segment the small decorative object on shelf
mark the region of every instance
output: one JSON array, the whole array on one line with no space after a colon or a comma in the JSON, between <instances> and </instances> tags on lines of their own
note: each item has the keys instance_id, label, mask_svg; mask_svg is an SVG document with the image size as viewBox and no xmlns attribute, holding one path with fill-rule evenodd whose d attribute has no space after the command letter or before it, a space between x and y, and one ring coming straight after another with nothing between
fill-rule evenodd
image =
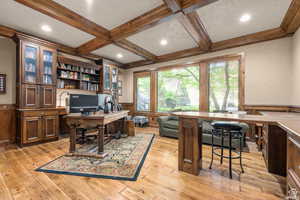
<instances>
[{"instance_id":1,"label":"small decorative object on shelf","mask_svg":"<svg viewBox=\"0 0 300 200\"><path fill-rule=\"evenodd\" d=\"M5 94L6 92L6 75L4 74L0 74L0 94Z\"/></svg>"}]
</instances>

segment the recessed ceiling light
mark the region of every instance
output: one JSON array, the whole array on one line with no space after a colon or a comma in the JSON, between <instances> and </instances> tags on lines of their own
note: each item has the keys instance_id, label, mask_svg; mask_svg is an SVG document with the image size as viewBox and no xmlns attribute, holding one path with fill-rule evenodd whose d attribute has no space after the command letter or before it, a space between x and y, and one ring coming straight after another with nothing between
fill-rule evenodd
<instances>
[{"instance_id":1,"label":"recessed ceiling light","mask_svg":"<svg viewBox=\"0 0 300 200\"><path fill-rule=\"evenodd\" d=\"M195 62L189 61L191 62L187 62L186 64L193 64Z\"/></svg>"},{"instance_id":2,"label":"recessed ceiling light","mask_svg":"<svg viewBox=\"0 0 300 200\"><path fill-rule=\"evenodd\" d=\"M240 22L244 22L242 23L247 22L251 19L251 15L247 14L245 14L240 17Z\"/></svg>"},{"instance_id":3,"label":"recessed ceiling light","mask_svg":"<svg viewBox=\"0 0 300 200\"><path fill-rule=\"evenodd\" d=\"M121 58L123 58L123 55L120 53L118 53L116 57L120 59Z\"/></svg>"},{"instance_id":4,"label":"recessed ceiling light","mask_svg":"<svg viewBox=\"0 0 300 200\"><path fill-rule=\"evenodd\" d=\"M50 26L48 25L43 25L42 24L41 29L46 32L51 32L52 30Z\"/></svg>"},{"instance_id":5,"label":"recessed ceiling light","mask_svg":"<svg viewBox=\"0 0 300 200\"><path fill-rule=\"evenodd\" d=\"M164 46L168 44L168 41L166 39L162 39L160 42L161 45Z\"/></svg>"}]
</instances>

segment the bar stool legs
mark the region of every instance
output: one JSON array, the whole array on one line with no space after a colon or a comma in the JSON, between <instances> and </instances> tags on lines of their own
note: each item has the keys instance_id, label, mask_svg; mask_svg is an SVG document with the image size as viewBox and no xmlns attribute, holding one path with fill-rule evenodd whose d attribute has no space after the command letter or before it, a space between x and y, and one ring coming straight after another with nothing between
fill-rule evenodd
<instances>
[{"instance_id":1,"label":"bar stool legs","mask_svg":"<svg viewBox=\"0 0 300 200\"><path fill-rule=\"evenodd\" d=\"M244 170L242 164L242 149L243 147L242 142L242 138L240 138L240 165L242 173L244 173Z\"/></svg>"},{"instance_id":2,"label":"bar stool legs","mask_svg":"<svg viewBox=\"0 0 300 200\"><path fill-rule=\"evenodd\" d=\"M222 128L221 133L221 157L220 162L222 165L223 161L223 154L224 150L223 152L224 147L223 149L224 145L224 131Z\"/></svg>"},{"instance_id":3,"label":"bar stool legs","mask_svg":"<svg viewBox=\"0 0 300 200\"><path fill-rule=\"evenodd\" d=\"M237 150L233 150L232 143L233 137L238 137L233 134L237 134L237 132L225 129L219 129L217 130L213 130L211 142L212 146L212 155L210 164L209 169L212 169L212 166L214 158L214 154L215 154L220 157L220 161L221 165L223 162L223 158L225 158L229 159L229 176L231 180L232 178L232 160L235 159L239 159L241 170L243 174L244 172L244 170L242 164L242 153L243 143L242 145L243 136L241 132L238 132L239 142L239 153ZM229 140L228 143L228 148L229 154L228 156L224 155L224 139L226 134ZM214 141L214 137L215 135L220 137L221 135L221 146L219 147L215 147ZM220 154L214 151L218 149L222 150ZM237 156L232 156L233 152L237 153Z\"/></svg>"},{"instance_id":4,"label":"bar stool legs","mask_svg":"<svg viewBox=\"0 0 300 200\"><path fill-rule=\"evenodd\" d=\"M212 169L212 166L214 158L214 136L212 133L212 138L211 143L212 141L211 145L212 143L212 156L210 165L209 169Z\"/></svg>"},{"instance_id":5,"label":"bar stool legs","mask_svg":"<svg viewBox=\"0 0 300 200\"><path fill-rule=\"evenodd\" d=\"M232 178L232 136L230 131L229 133L229 174L231 180Z\"/></svg>"}]
</instances>

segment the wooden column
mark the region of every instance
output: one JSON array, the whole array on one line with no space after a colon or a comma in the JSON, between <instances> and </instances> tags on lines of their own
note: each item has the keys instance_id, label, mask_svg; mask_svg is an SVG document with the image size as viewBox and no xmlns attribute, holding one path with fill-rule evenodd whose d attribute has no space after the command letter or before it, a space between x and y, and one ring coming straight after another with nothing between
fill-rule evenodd
<instances>
[{"instance_id":1,"label":"wooden column","mask_svg":"<svg viewBox=\"0 0 300 200\"><path fill-rule=\"evenodd\" d=\"M200 82L200 101L199 103L200 107L200 111L208 112L209 110L209 90L208 86L209 86L208 68L208 64L206 63L201 63L199 64Z\"/></svg>"},{"instance_id":2,"label":"wooden column","mask_svg":"<svg viewBox=\"0 0 300 200\"><path fill-rule=\"evenodd\" d=\"M198 119L192 119L184 118L180 117L179 122L179 145L178 162L179 166L178 167L180 171L183 171L191 174L198 175L200 170L201 168L202 170L202 131L201 127L199 130Z\"/></svg>"}]
</instances>

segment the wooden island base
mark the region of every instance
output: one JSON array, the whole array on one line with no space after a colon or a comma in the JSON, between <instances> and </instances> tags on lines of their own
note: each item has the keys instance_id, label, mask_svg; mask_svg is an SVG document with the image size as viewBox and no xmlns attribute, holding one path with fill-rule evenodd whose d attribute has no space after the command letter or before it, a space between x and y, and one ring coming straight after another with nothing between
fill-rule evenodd
<instances>
[{"instance_id":1,"label":"wooden island base","mask_svg":"<svg viewBox=\"0 0 300 200\"><path fill-rule=\"evenodd\" d=\"M198 175L200 170L202 169L202 130L199 128L198 123L198 119L190 119L180 118L179 121L179 140L178 167L180 171L182 171L196 175Z\"/></svg>"},{"instance_id":2,"label":"wooden island base","mask_svg":"<svg viewBox=\"0 0 300 200\"><path fill-rule=\"evenodd\" d=\"M289 131L282 127L282 123L286 124L288 122L295 124L300 124L300 113L297 116L284 114L286 115L271 113L260 115L249 115L227 114L203 112L176 112L172 114L179 117L179 139L178 162L178 170L186 172L197 176L202 168L202 130L198 124L198 119L208 120L233 121L244 122L250 124L254 124L258 123L263 124L266 128L266 132L265 136L267 144L265 149L263 149L263 153L267 168L268 168L268 172L285 177L287 174L287 153L287 136Z\"/></svg>"}]
</instances>

